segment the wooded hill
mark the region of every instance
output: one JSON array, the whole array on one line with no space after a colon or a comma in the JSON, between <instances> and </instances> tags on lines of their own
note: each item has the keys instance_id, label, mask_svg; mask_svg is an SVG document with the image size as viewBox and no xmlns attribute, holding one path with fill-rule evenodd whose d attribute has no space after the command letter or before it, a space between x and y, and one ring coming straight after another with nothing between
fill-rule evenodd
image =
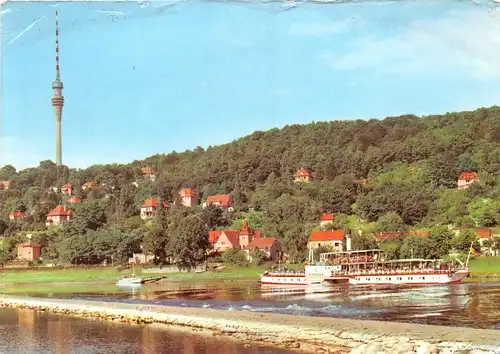
<instances>
[{"instance_id":1,"label":"wooded hill","mask_svg":"<svg viewBox=\"0 0 500 354\"><path fill-rule=\"evenodd\" d=\"M29 231L39 231L33 235L43 243L45 258L60 258L66 261L97 262L114 255L115 259L123 259L142 242L160 255L168 253L173 241L184 230L174 230L185 216L202 220L196 233L213 227L238 226L247 217L252 227L262 230L265 236L277 236L290 254L303 255L309 232L318 226L320 213L329 212L336 214L335 227L345 227L368 234L373 232L431 228L437 225L450 225L454 227L491 227L500 224L500 178L500 106L472 111L420 117L410 115L369 120L318 122L257 132L224 145L178 153L160 154L125 165L96 165L86 169L58 168L50 161L42 161L38 167L17 171L12 165L0 168L0 180L11 181L10 188L0 192L0 235L4 235L4 249L8 257L14 246ZM145 223L138 218L140 205L147 197L154 195L171 204L175 199L181 187L194 187L203 200L209 195L229 193L233 195L235 212L227 215L205 215L213 212L199 210L187 211L172 206L166 213L171 220L180 220L175 227L169 222ZM61 194L50 192L49 187L60 187L66 183L73 184L84 202L74 207L74 219L70 224L44 231L47 212L65 200ZM465 170L478 171L478 181L467 190L456 190L456 183L460 172ZM313 171L314 181L309 184L293 184L293 175L301 166ZM141 177L140 167L151 167L158 174L154 183ZM14 210L27 211L29 216L22 221L10 222L7 215ZM101 185L87 193L79 191L79 186L93 180ZM151 234L158 233L158 226L166 230L153 241ZM356 181L362 178L370 180L365 186ZM139 181L138 188L132 185L132 181ZM108 243L96 245L104 239ZM83 256L85 252L94 256Z\"/></svg>"}]
</instances>

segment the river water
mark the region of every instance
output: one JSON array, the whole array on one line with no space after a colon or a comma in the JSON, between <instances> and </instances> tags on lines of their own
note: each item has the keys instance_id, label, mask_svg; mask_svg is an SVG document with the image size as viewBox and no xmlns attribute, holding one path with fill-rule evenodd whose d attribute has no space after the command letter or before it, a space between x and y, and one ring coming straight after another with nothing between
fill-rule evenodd
<instances>
[{"instance_id":1,"label":"river water","mask_svg":"<svg viewBox=\"0 0 500 354\"><path fill-rule=\"evenodd\" d=\"M157 354L161 353L182 354L234 354L238 353L251 354L286 354L291 352L275 348L266 348L253 346L248 348L242 343L204 336L179 331L162 329L152 326L127 325L105 321L104 322L67 316L7 308L0 308L0 354L7 354L64 354L68 353L79 354L102 354L106 353L121 354Z\"/></svg>"},{"instance_id":2,"label":"river water","mask_svg":"<svg viewBox=\"0 0 500 354\"><path fill-rule=\"evenodd\" d=\"M280 287L263 288L254 282L212 282L186 283L163 281L157 284L145 285L135 289L120 289L113 284L101 285L94 284L25 287L4 287L0 292L34 296L69 298L104 301L116 301L186 307L197 307L223 309L231 311L243 310L248 311L335 317L375 320L380 320L481 328L500 329L500 282L468 283L454 285L432 286L383 286L375 287L349 286L319 287L307 294L301 289L286 288L286 292Z\"/></svg>"}]
</instances>

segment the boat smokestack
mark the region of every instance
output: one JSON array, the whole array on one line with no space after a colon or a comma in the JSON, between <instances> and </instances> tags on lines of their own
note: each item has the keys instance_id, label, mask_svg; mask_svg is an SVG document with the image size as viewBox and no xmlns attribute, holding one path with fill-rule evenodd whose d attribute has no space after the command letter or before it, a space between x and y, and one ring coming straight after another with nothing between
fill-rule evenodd
<instances>
[{"instance_id":1,"label":"boat smokestack","mask_svg":"<svg viewBox=\"0 0 500 354\"><path fill-rule=\"evenodd\" d=\"M346 236L346 251L351 251L352 245L352 239L350 234L349 234L347 235Z\"/></svg>"}]
</instances>

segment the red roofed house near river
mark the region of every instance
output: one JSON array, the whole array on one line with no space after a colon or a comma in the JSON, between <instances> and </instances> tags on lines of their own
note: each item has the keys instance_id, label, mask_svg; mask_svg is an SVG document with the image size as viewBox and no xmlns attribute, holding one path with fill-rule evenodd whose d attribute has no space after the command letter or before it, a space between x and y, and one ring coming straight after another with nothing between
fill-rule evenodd
<instances>
[{"instance_id":1,"label":"red roofed house near river","mask_svg":"<svg viewBox=\"0 0 500 354\"><path fill-rule=\"evenodd\" d=\"M342 252L343 250L343 245L345 238L345 230L334 230L332 231L312 231L309 237L308 246L309 249L313 248L324 247L331 248L332 250Z\"/></svg>"},{"instance_id":2,"label":"red roofed house near river","mask_svg":"<svg viewBox=\"0 0 500 354\"><path fill-rule=\"evenodd\" d=\"M72 218L72 211L70 210L66 210L64 206L60 205L59 205L48 214L46 222L46 226L51 226L58 225L65 222L70 221Z\"/></svg>"},{"instance_id":3,"label":"red roofed house near river","mask_svg":"<svg viewBox=\"0 0 500 354\"><path fill-rule=\"evenodd\" d=\"M475 181L477 180L477 173L472 171L464 171L460 173L457 183L457 188L460 189L468 189L471 184Z\"/></svg>"},{"instance_id":4,"label":"red roofed house near river","mask_svg":"<svg viewBox=\"0 0 500 354\"><path fill-rule=\"evenodd\" d=\"M156 197L151 197L146 199L140 210L140 216L142 220L153 217L157 214L156 213L158 206L158 198ZM168 208L168 204L166 202L162 202L163 209L164 208Z\"/></svg>"}]
</instances>

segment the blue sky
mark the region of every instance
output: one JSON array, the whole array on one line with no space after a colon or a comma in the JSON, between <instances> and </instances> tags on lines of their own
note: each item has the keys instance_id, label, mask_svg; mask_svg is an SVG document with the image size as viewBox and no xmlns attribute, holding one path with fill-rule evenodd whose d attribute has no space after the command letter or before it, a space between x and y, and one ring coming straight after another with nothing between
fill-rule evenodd
<instances>
[{"instance_id":1,"label":"blue sky","mask_svg":"<svg viewBox=\"0 0 500 354\"><path fill-rule=\"evenodd\" d=\"M421 115L500 104L500 5L491 0L387 1L368 0L328 4L282 2L260 3L191 1L179 2L79 2L59 3L61 79L64 83L65 106L63 113L63 162L71 167L85 167L96 163L127 162L155 154L225 143L256 130L264 130L289 124L342 119L368 119L410 113ZM55 2L17 2L1 5L2 35L2 86L0 140L0 165L9 163L21 168L37 165L40 160L55 158L53 117L50 102L51 84L55 76L54 52Z\"/></svg>"}]
</instances>

